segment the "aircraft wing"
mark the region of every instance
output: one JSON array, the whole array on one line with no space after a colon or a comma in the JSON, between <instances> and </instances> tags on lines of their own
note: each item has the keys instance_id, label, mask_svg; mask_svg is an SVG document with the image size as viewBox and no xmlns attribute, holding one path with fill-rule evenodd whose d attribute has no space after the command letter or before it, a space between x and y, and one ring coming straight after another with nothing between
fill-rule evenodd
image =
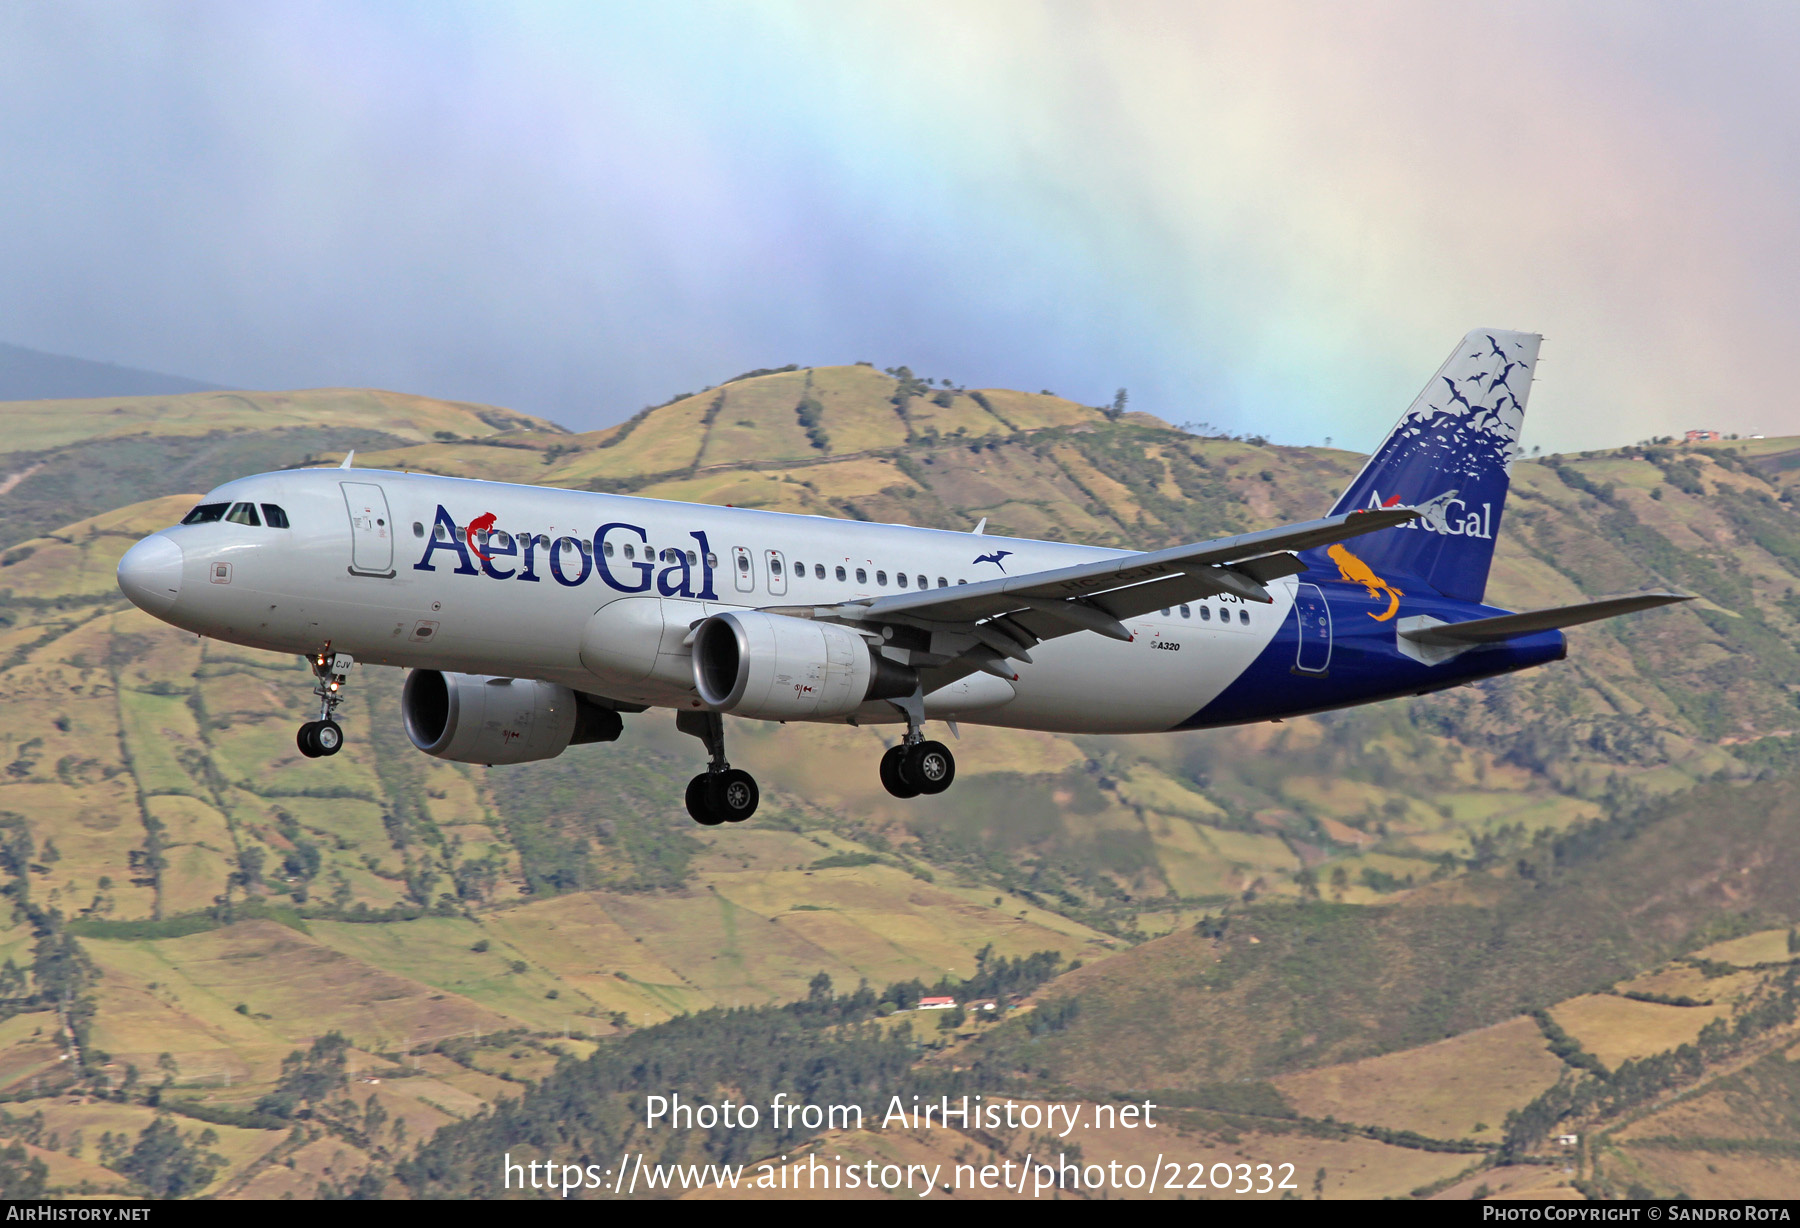
<instances>
[{"instance_id":1,"label":"aircraft wing","mask_svg":"<svg viewBox=\"0 0 1800 1228\"><path fill-rule=\"evenodd\" d=\"M997 663L1007 658L1030 662L1029 647L1039 641L1088 630L1122 640L1133 638L1121 621L1180 603L1225 594L1267 603L1273 601L1264 584L1305 569L1294 553L1416 520L1421 513L1408 507L1356 511L1269 530L969 584L816 607L776 607L777 611L847 623L904 626L930 634L930 647L912 650L915 665L949 669L958 676L979 668L1011 679L1013 671Z\"/></svg>"}]
</instances>

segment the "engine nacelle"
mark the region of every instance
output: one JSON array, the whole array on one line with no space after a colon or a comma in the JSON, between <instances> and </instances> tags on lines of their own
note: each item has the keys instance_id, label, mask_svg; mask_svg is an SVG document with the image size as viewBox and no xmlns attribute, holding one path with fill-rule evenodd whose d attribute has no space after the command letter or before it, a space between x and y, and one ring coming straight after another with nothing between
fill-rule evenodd
<instances>
[{"instance_id":1,"label":"engine nacelle","mask_svg":"<svg viewBox=\"0 0 1800 1228\"><path fill-rule=\"evenodd\" d=\"M440 759L491 765L527 762L555 757L572 744L616 740L623 729L619 714L566 687L544 681L421 670L410 671L403 688L402 711L406 732L417 749Z\"/></svg>"},{"instance_id":2,"label":"engine nacelle","mask_svg":"<svg viewBox=\"0 0 1800 1228\"><path fill-rule=\"evenodd\" d=\"M694 683L703 702L717 710L763 719L813 719L847 715L869 700L911 695L918 683L916 672L879 656L857 632L837 624L754 611L732 611L707 618L696 631L692 649Z\"/></svg>"}]
</instances>

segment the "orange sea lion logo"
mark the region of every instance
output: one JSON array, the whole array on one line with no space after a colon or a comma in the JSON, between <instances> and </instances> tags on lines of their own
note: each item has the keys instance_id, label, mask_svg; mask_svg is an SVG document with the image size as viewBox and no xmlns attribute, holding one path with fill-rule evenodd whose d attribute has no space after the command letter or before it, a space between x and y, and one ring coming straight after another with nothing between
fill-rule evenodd
<instances>
[{"instance_id":1,"label":"orange sea lion logo","mask_svg":"<svg viewBox=\"0 0 1800 1228\"><path fill-rule=\"evenodd\" d=\"M1327 548L1327 555L1338 565L1341 577L1345 582L1363 585L1372 599L1386 592L1390 601L1386 611L1381 613L1370 612L1368 616L1378 621L1387 621L1396 615L1403 591L1395 588L1373 571L1368 564L1339 543Z\"/></svg>"}]
</instances>

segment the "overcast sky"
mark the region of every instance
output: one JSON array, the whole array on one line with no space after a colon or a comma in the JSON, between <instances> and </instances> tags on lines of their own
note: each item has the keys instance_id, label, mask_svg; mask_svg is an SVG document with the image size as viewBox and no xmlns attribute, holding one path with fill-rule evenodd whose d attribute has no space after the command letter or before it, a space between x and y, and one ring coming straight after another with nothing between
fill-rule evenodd
<instances>
[{"instance_id":1,"label":"overcast sky","mask_svg":"<svg viewBox=\"0 0 1800 1228\"><path fill-rule=\"evenodd\" d=\"M1047 388L1095 404L1127 385L1135 408L1292 442L1371 448L1467 328L1486 324L1547 334L1525 442L1560 449L1617 443L1692 426L1800 434L1785 367L1796 349L1800 235L1800 5L1495 4L820 4L94 3L0 0L0 340L251 388L371 385L506 405L587 429L754 366L872 361L977 385Z\"/></svg>"}]
</instances>

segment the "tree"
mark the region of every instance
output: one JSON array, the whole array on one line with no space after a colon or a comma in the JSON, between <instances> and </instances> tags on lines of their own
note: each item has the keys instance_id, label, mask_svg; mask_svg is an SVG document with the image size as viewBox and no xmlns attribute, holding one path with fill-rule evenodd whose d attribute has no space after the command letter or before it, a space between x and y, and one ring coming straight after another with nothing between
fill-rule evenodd
<instances>
[{"instance_id":1,"label":"tree","mask_svg":"<svg viewBox=\"0 0 1800 1228\"><path fill-rule=\"evenodd\" d=\"M222 1157L204 1150L201 1142L183 1136L168 1116L159 1116L142 1131L134 1148L119 1165L119 1171L142 1185L155 1197L178 1198L195 1194L211 1182L223 1162Z\"/></svg>"},{"instance_id":2,"label":"tree","mask_svg":"<svg viewBox=\"0 0 1800 1228\"><path fill-rule=\"evenodd\" d=\"M1317 899L1319 895L1317 873L1310 867L1305 867L1295 874L1294 881L1300 889L1304 899Z\"/></svg>"},{"instance_id":3,"label":"tree","mask_svg":"<svg viewBox=\"0 0 1800 1228\"><path fill-rule=\"evenodd\" d=\"M261 1098L256 1105L256 1111L282 1117L291 1117L300 1104L317 1104L332 1092L348 1086L346 1070L349 1040L335 1030L316 1039L307 1051L295 1050L283 1059L281 1075L273 1092Z\"/></svg>"},{"instance_id":4,"label":"tree","mask_svg":"<svg viewBox=\"0 0 1800 1228\"><path fill-rule=\"evenodd\" d=\"M48 1167L42 1159L31 1155L22 1143L15 1140L10 1146L0 1151L0 1199L35 1199L43 1196L48 1176Z\"/></svg>"},{"instance_id":5,"label":"tree","mask_svg":"<svg viewBox=\"0 0 1800 1228\"><path fill-rule=\"evenodd\" d=\"M1105 412L1108 417L1115 420L1122 416L1126 410L1128 399L1128 390L1122 387L1117 390L1111 406Z\"/></svg>"}]
</instances>

